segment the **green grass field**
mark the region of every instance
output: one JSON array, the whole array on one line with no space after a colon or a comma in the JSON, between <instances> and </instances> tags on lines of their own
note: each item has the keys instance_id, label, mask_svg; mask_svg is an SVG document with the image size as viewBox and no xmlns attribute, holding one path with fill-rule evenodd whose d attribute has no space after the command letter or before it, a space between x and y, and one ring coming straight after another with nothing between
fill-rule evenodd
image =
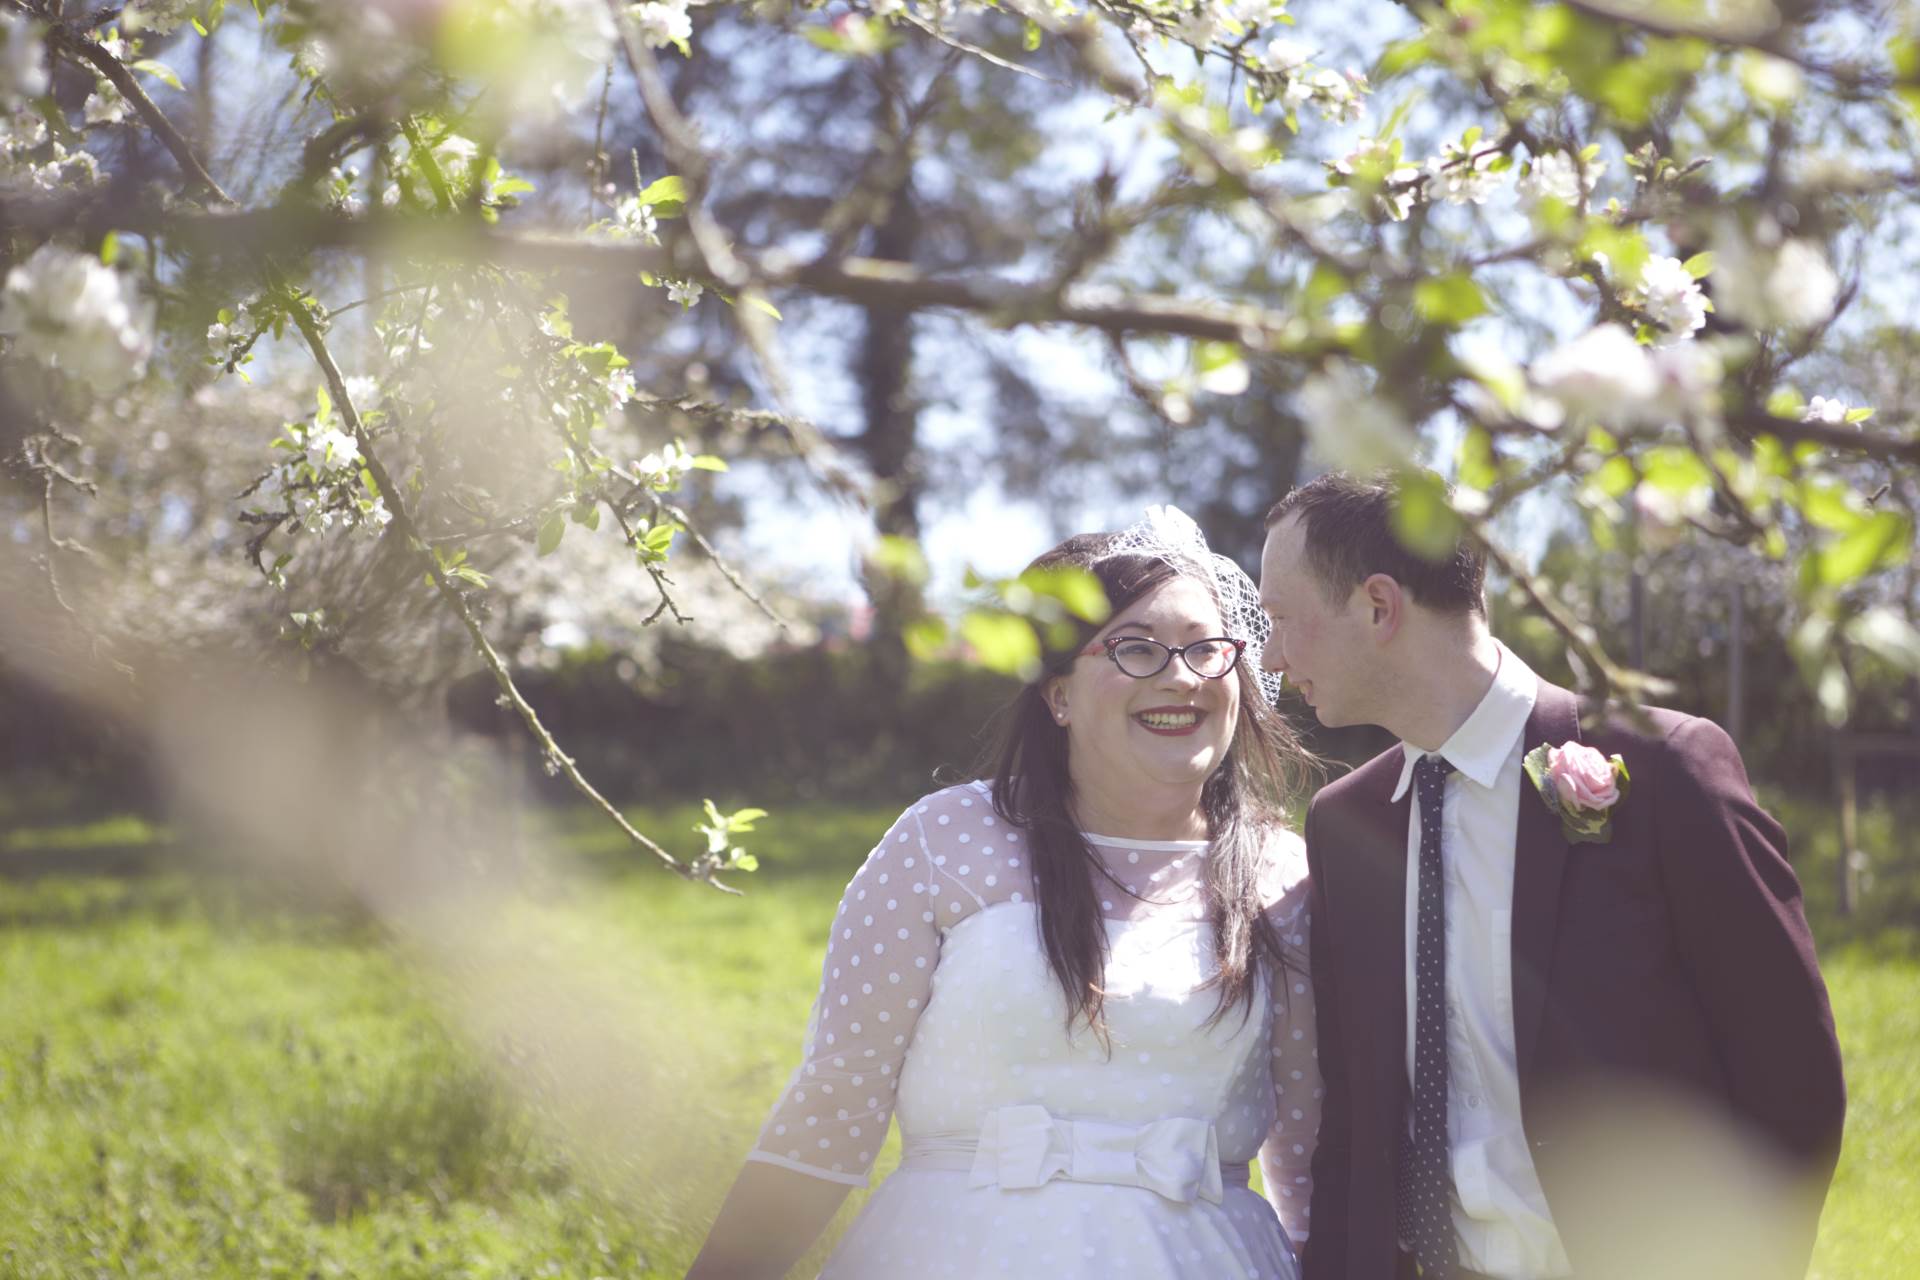
<instances>
[{"instance_id":1,"label":"green grass field","mask_svg":"<svg viewBox=\"0 0 1920 1280\"><path fill-rule=\"evenodd\" d=\"M0 876L0 1277L624 1277L680 1275L735 1166L796 1058L828 920L842 883L892 814L827 809L779 813L755 843L764 865L738 901L634 865L612 833L568 817L559 833L568 869L540 876L510 900L466 899L376 915L300 910L261 885L165 868L129 875L49 871L48 851L149 840L152 832L122 823L14 834L0 841L0 865L31 852L38 877ZM1821 1234L1815 1271L1829 1280L1914 1276L1920 1234L1920 951L1884 937L1834 946L1824 958L1847 1054L1853 1099L1846 1147ZM649 831L685 830L691 810L645 814Z\"/></svg>"}]
</instances>

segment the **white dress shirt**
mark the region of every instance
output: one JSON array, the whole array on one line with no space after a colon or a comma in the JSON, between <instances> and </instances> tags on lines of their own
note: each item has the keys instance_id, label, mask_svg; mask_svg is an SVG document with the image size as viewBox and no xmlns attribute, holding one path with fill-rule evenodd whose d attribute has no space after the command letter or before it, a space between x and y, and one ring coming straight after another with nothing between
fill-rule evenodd
<instances>
[{"instance_id":1,"label":"white dress shirt","mask_svg":"<svg viewBox=\"0 0 1920 1280\"><path fill-rule=\"evenodd\" d=\"M1511 949L1516 827L1523 790L1523 737L1537 694L1537 677L1518 657L1501 645L1494 683L1473 712L1438 751L1455 769L1445 783L1442 822L1445 920L1449 1136L1454 1192L1453 1215L1462 1267L1504 1280L1551 1280L1572 1273L1537 1175L1522 1124L1512 997ZM1407 1010L1406 1064L1410 1085L1414 1063L1415 974L1420 829L1417 805L1409 820L1405 930ZM1402 742L1406 760L1393 800L1405 796L1423 750Z\"/></svg>"}]
</instances>

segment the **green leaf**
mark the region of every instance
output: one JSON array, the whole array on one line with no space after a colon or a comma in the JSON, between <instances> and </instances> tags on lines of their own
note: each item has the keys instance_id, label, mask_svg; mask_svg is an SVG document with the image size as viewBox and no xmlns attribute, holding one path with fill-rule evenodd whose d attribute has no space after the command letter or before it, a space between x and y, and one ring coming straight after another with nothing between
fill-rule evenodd
<instances>
[{"instance_id":1,"label":"green leaf","mask_svg":"<svg viewBox=\"0 0 1920 1280\"><path fill-rule=\"evenodd\" d=\"M909 654L917 660L928 661L939 657L946 648L950 632L944 621L934 616L924 616L907 623L902 630L903 643Z\"/></svg>"},{"instance_id":2,"label":"green leaf","mask_svg":"<svg viewBox=\"0 0 1920 1280\"><path fill-rule=\"evenodd\" d=\"M757 871L759 864L758 859L753 855L744 851L737 851L732 861L734 869L749 872Z\"/></svg>"},{"instance_id":3,"label":"green leaf","mask_svg":"<svg viewBox=\"0 0 1920 1280\"><path fill-rule=\"evenodd\" d=\"M103 265L112 266L117 260L120 255L120 240L118 232L109 230L102 238L99 251L99 259Z\"/></svg>"},{"instance_id":4,"label":"green leaf","mask_svg":"<svg viewBox=\"0 0 1920 1280\"><path fill-rule=\"evenodd\" d=\"M1805 397L1797 388L1789 384L1778 387L1769 395L1766 405L1767 413L1773 417L1795 421L1806 407Z\"/></svg>"},{"instance_id":5,"label":"green leaf","mask_svg":"<svg viewBox=\"0 0 1920 1280\"><path fill-rule=\"evenodd\" d=\"M1447 500L1443 481L1436 475L1423 471L1410 471L1402 476L1397 500L1392 513L1393 527L1396 536L1403 546L1422 558L1437 561L1443 560L1452 554L1463 528L1462 522Z\"/></svg>"},{"instance_id":6,"label":"green leaf","mask_svg":"<svg viewBox=\"0 0 1920 1280\"><path fill-rule=\"evenodd\" d=\"M1048 569L1033 569L1021 574L1018 581L1036 595L1058 600L1071 613L1085 622L1096 623L1104 622L1110 615L1111 607L1098 578L1087 570L1073 566Z\"/></svg>"},{"instance_id":7,"label":"green leaf","mask_svg":"<svg viewBox=\"0 0 1920 1280\"><path fill-rule=\"evenodd\" d=\"M175 90L183 90L183 85L177 74L164 64L152 59L142 58L130 63L132 69L152 75Z\"/></svg>"},{"instance_id":8,"label":"green leaf","mask_svg":"<svg viewBox=\"0 0 1920 1280\"><path fill-rule=\"evenodd\" d=\"M1642 469L1645 480L1657 489L1674 496L1684 496L1712 483L1712 472L1704 461L1690 449L1668 446L1649 450L1643 459Z\"/></svg>"},{"instance_id":9,"label":"green leaf","mask_svg":"<svg viewBox=\"0 0 1920 1280\"><path fill-rule=\"evenodd\" d=\"M1461 485L1483 492L1492 488L1500 479L1500 471L1490 435L1483 427L1475 426L1470 428L1463 437L1457 455L1457 474Z\"/></svg>"},{"instance_id":10,"label":"green leaf","mask_svg":"<svg viewBox=\"0 0 1920 1280\"><path fill-rule=\"evenodd\" d=\"M328 424L332 410L332 402L327 389L324 385L317 388L317 411L315 417L315 424L323 427Z\"/></svg>"},{"instance_id":11,"label":"green leaf","mask_svg":"<svg viewBox=\"0 0 1920 1280\"><path fill-rule=\"evenodd\" d=\"M1041 647L1032 626L1023 618L1005 612L974 610L967 613L961 622L961 634L979 663L992 670L1027 680L1034 678L1040 670Z\"/></svg>"},{"instance_id":12,"label":"green leaf","mask_svg":"<svg viewBox=\"0 0 1920 1280\"><path fill-rule=\"evenodd\" d=\"M559 548L565 534L568 522L564 511L555 511L544 520L538 531L536 543L537 556L545 557Z\"/></svg>"},{"instance_id":13,"label":"green leaf","mask_svg":"<svg viewBox=\"0 0 1920 1280\"><path fill-rule=\"evenodd\" d=\"M1396 42L1388 46L1376 65L1374 80L1378 83L1431 59L1433 55L1431 41L1427 36Z\"/></svg>"},{"instance_id":14,"label":"green leaf","mask_svg":"<svg viewBox=\"0 0 1920 1280\"><path fill-rule=\"evenodd\" d=\"M1043 33L1042 28L1035 22L1030 19L1026 21L1023 36L1023 47L1029 53L1037 50L1041 47Z\"/></svg>"},{"instance_id":15,"label":"green leaf","mask_svg":"<svg viewBox=\"0 0 1920 1280\"><path fill-rule=\"evenodd\" d=\"M727 825L731 831L750 831L757 821L768 816L768 811L760 808L742 808L728 816Z\"/></svg>"},{"instance_id":16,"label":"green leaf","mask_svg":"<svg viewBox=\"0 0 1920 1280\"><path fill-rule=\"evenodd\" d=\"M1650 255L1650 251L1644 236L1634 231L1617 228L1603 221L1591 220L1576 249L1576 257L1582 261L1603 255L1608 263L1608 277L1615 282L1629 284L1637 281Z\"/></svg>"},{"instance_id":17,"label":"green leaf","mask_svg":"<svg viewBox=\"0 0 1920 1280\"><path fill-rule=\"evenodd\" d=\"M723 472L729 470L728 463L723 459L714 455L695 455L689 460L693 469L715 472Z\"/></svg>"},{"instance_id":18,"label":"green leaf","mask_svg":"<svg viewBox=\"0 0 1920 1280\"><path fill-rule=\"evenodd\" d=\"M667 175L651 183L638 194L639 203L650 205L657 205L665 203L685 203L686 191L683 179L675 175Z\"/></svg>"},{"instance_id":19,"label":"green leaf","mask_svg":"<svg viewBox=\"0 0 1920 1280\"><path fill-rule=\"evenodd\" d=\"M1844 422L1851 424L1867 421L1874 416L1875 408L1863 406L1850 409L1846 412Z\"/></svg>"},{"instance_id":20,"label":"green leaf","mask_svg":"<svg viewBox=\"0 0 1920 1280\"><path fill-rule=\"evenodd\" d=\"M1710 250L1692 256L1682 264L1684 269L1696 280L1704 278L1711 273L1714 267L1714 255Z\"/></svg>"},{"instance_id":21,"label":"green leaf","mask_svg":"<svg viewBox=\"0 0 1920 1280\"><path fill-rule=\"evenodd\" d=\"M1431 324L1456 326L1485 313L1488 308L1480 288L1469 275L1453 274L1422 281L1415 286L1413 300L1416 311Z\"/></svg>"},{"instance_id":22,"label":"green leaf","mask_svg":"<svg viewBox=\"0 0 1920 1280\"><path fill-rule=\"evenodd\" d=\"M759 292L753 291L744 295L743 300L747 305L768 315L777 321L782 321L783 317L779 310Z\"/></svg>"},{"instance_id":23,"label":"green leaf","mask_svg":"<svg viewBox=\"0 0 1920 1280\"><path fill-rule=\"evenodd\" d=\"M1817 577L1824 586L1838 587L1854 581L1872 570L1904 562L1911 554L1911 526L1905 517L1892 511L1877 511L1851 531L1843 534L1816 553Z\"/></svg>"},{"instance_id":24,"label":"green leaf","mask_svg":"<svg viewBox=\"0 0 1920 1280\"><path fill-rule=\"evenodd\" d=\"M888 535L880 538L868 556L869 563L880 572L902 580L913 586L923 586L929 580L930 570L924 554L918 543L912 539L896 535Z\"/></svg>"}]
</instances>

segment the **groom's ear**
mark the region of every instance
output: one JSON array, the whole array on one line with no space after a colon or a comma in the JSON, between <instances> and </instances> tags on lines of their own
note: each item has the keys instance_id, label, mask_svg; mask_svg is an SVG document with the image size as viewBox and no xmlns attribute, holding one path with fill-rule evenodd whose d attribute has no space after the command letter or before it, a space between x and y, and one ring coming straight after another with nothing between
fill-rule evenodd
<instances>
[{"instance_id":1,"label":"groom's ear","mask_svg":"<svg viewBox=\"0 0 1920 1280\"><path fill-rule=\"evenodd\" d=\"M1368 613L1368 622L1377 632L1381 640L1391 639L1404 621L1408 601L1403 589L1396 579L1384 573L1376 573L1365 579L1358 589L1362 597L1361 603Z\"/></svg>"}]
</instances>

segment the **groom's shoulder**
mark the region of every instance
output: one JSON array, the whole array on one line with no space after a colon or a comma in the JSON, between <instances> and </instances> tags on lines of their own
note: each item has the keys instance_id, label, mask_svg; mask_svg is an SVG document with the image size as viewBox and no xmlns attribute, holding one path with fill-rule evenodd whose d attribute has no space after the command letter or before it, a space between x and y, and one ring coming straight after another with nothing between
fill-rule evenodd
<instances>
[{"instance_id":1,"label":"groom's shoulder","mask_svg":"<svg viewBox=\"0 0 1920 1280\"><path fill-rule=\"evenodd\" d=\"M1649 760L1708 757L1739 759L1738 751L1729 735L1713 719L1670 708L1633 704L1609 703L1603 706L1585 698L1578 699L1584 741L1606 753L1637 754ZM1569 699L1575 695L1561 690Z\"/></svg>"},{"instance_id":2,"label":"groom's shoulder","mask_svg":"<svg viewBox=\"0 0 1920 1280\"><path fill-rule=\"evenodd\" d=\"M1404 766L1405 753L1400 745L1395 744L1350 772L1323 785L1314 796L1311 808L1324 811L1364 799L1370 801L1391 793Z\"/></svg>"}]
</instances>

